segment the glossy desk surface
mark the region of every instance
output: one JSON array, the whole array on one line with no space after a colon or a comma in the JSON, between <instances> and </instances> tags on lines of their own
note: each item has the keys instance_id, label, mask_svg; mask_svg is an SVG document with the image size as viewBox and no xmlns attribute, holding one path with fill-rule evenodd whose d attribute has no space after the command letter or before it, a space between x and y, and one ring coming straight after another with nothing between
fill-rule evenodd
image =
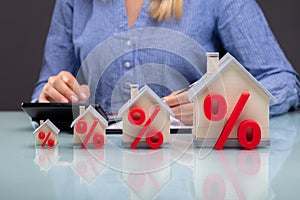
<instances>
[{"instance_id":1,"label":"glossy desk surface","mask_svg":"<svg viewBox=\"0 0 300 200\"><path fill-rule=\"evenodd\" d=\"M200 150L189 146L191 139L191 134L177 135L172 135L172 140L176 145L158 150L133 150L121 148L121 135L107 135L105 148L83 150L78 147L73 147L71 134L65 133L60 133L58 147L51 149L43 149L34 146L34 135L28 118L23 112L0 112L1 159L0 170L0 199L135 199L298 199L300 186L300 112L294 112L270 119L270 130L271 146L248 151L237 148L233 149L213 150L206 155Z\"/></svg>"}]
</instances>

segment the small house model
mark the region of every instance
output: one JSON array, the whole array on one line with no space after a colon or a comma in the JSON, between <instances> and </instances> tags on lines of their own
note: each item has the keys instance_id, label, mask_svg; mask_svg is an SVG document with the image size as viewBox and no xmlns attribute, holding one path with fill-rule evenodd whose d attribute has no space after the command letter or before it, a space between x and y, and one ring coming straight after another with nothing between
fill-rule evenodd
<instances>
[{"instance_id":1,"label":"small house model","mask_svg":"<svg viewBox=\"0 0 300 200\"><path fill-rule=\"evenodd\" d=\"M58 140L58 133L61 131L48 119L44 122L45 121L40 121L40 126L32 133L36 135L35 139L35 143L36 145L40 145L43 147L45 146L52 147L56 145Z\"/></svg>"},{"instance_id":2,"label":"small house model","mask_svg":"<svg viewBox=\"0 0 300 200\"><path fill-rule=\"evenodd\" d=\"M247 94L249 97L246 103L238 117L236 122L232 129L224 146L240 146L237 135L238 128L241 123L247 120L253 120L258 124L261 131L261 139L258 146L265 146L269 145L269 105L270 99L275 100L271 93L266 89L232 56L228 53L219 61L219 53L207 53L207 73L188 90L189 99L194 102L194 115L193 124L194 146L207 146L212 147L216 142L235 107L236 107L241 96L241 94ZM216 98L211 98L213 96Z\"/></svg>"},{"instance_id":3,"label":"small house model","mask_svg":"<svg viewBox=\"0 0 300 200\"><path fill-rule=\"evenodd\" d=\"M73 136L74 144L77 145L84 144L83 147L87 146L88 145L92 145L97 148L103 146L105 142L105 137L106 129L108 125L108 121L92 106L90 105L86 110L84 106L79 107L80 112L78 117L72 122L71 127L71 128L74 127L73 132L74 132ZM91 131L93 131L91 135L89 135L89 131L93 130ZM102 136L100 137L96 137L100 135ZM95 120L96 122L98 124L95 124Z\"/></svg>"},{"instance_id":4,"label":"small house model","mask_svg":"<svg viewBox=\"0 0 300 200\"><path fill-rule=\"evenodd\" d=\"M156 148L170 141L170 116L174 116L173 112L168 105L164 103L158 95L146 85L138 92L138 87L132 88L131 95L131 99L119 109L119 117L122 118L123 124L122 132L123 132L122 138L122 142L124 147L129 147L133 148L137 147L145 147L149 146L153 148ZM160 131L162 138L159 139L155 138L155 134L149 134L152 133L159 133ZM139 142L133 147L133 142L139 137ZM149 140L155 147L149 145ZM157 143L164 141L160 144ZM144 133L142 135L139 133ZM155 143L159 145L156 146Z\"/></svg>"}]
</instances>

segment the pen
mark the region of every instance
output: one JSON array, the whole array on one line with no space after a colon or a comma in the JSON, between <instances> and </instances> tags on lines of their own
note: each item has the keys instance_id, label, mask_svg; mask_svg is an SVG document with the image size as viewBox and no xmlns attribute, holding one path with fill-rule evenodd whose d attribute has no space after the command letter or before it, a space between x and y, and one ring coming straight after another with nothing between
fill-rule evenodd
<instances>
[{"instance_id":1,"label":"pen","mask_svg":"<svg viewBox=\"0 0 300 200\"><path fill-rule=\"evenodd\" d=\"M195 81L195 82L183 89L178 91L179 92L175 93L176 96L182 93L187 91L197 83L197 81Z\"/></svg>"}]
</instances>

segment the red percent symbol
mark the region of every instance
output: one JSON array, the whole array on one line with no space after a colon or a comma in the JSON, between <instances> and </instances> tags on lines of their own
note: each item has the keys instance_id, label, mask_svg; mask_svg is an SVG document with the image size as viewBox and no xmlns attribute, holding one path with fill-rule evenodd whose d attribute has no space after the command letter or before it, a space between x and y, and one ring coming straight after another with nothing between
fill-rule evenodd
<instances>
[{"instance_id":1,"label":"red percent symbol","mask_svg":"<svg viewBox=\"0 0 300 200\"><path fill-rule=\"evenodd\" d=\"M96 127L99 122L96 118L93 123L90 129L88 130L88 126L86 121L84 120L79 120L76 124L76 130L78 134L85 134L87 133L87 135L85 138L81 147L84 148L86 148L86 146L90 138L94 132ZM93 137L93 144L95 148L99 148L103 146L104 144L104 138L103 134L99 133L95 133ZM87 132L88 131L88 134Z\"/></svg>"},{"instance_id":2,"label":"red percent symbol","mask_svg":"<svg viewBox=\"0 0 300 200\"><path fill-rule=\"evenodd\" d=\"M134 108L129 111L128 115L128 119L130 123L136 126L140 126L144 123L146 119L146 115L144 111L140 108ZM146 138L146 142L150 148L156 148L160 147L163 142L163 136L161 132L157 130L151 130L147 133ZM143 136L146 132L151 124L153 122L157 115L160 111L160 107L157 107L148 119L140 132L131 145L131 148L134 149L140 141Z\"/></svg>"},{"instance_id":3,"label":"red percent symbol","mask_svg":"<svg viewBox=\"0 0 300 200\"><path fill-rule=\"evenodd\" d=\"M48 146L48 147L52 148L54 146L55 142L53 139L50 139L51 132L48 132L47 136L44 132L39 132L38 136L39 140L42 140L43 141L42 146L42 148L44 148L47 142Z\"/></svg>"},{"instance_id":4,"label":"red percent symbol","mask_svg":"<svg viewBox=\"0 0 300 200\"><path fill-rule=\"evenodd\" d=\"M238 134L237 132L239 142L241 146L247 149L252 149L258 146L260 142L261 138L261 131L260 127L258 123L252 120L245 120L238 126ZM218 94L210 94L205 97L204 103L204 113L207 118L211 121L218 121L223 120L227 112L227 105L226 101L224 97ZM250 93L241 93L240 97L228 119L222 131L218 140L215 145L215 149L222 149L224 146L233 128L237 121L247 102L249 97L250 97ZM251 130L251 136L250 132Z\"/></svg>"}]
</instances>

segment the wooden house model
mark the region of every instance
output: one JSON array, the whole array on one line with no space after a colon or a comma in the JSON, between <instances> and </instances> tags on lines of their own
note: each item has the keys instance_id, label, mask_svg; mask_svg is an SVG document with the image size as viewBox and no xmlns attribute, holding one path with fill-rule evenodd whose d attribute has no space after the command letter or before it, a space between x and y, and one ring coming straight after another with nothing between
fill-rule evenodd
<instances>
[{"instance_id":1,"label":"wooden house model","mask_svg":"<svg viewBox=\"0 0 300 200\"><path fill-rule=\"evenodd\" d=\"M168 105L164 103L160 97L149 87L146 84L139 92L136 86L131 93L131 99L120 108L119 113L119 117L122 118L123 124L122 133L123 131L122 139L122 143L124 147L132 146L133 141L137 138L142 129L146 126L147 122L151 122L144 135L141 137L137 147L143 147L150 146L146 144L147 133L153 131L157 131L162 133L163 137L163 144L169 143L170 139L170 116L174 116L173 112ZM137 118L137 123L133 123L131 119L135 114ZM149 120L153 114L158 111L157 115L151 120ZM141 113L131 113L135 110L139 110Z\"/></svg>"},{"instance_id":2,"label":"wooden house model","mask_svg":"<svg viewBox=\"0 0 300 200\"><path fill-rule=\"evenodd\" d=\"M48 118L46 121L42 121L40 122L40 126L32 133L36 135L35 138L35 143L36 145L40 145L43 147L45 146L52 147L56 145L58 140L58 134L60 131Z\"/></svg>"},{"instance_id":3,"label":"wooden house model","mask_svg":"<svg viewBox=\"0 0 300 200\"><path fill-rule=\"evenodd\" d=\"M90 105L86 110L84 106L80 106L79 110L80 110L79 116L72 122L71 127L71 128L74 127L73 132L73 140L75 145L79 145L84 143L87 138L88 134L90 130L93 130L93 132L86 142L86 145L92 145L96 147L100 147L104 145L105 141L106 128L108 127L108 122L94 107ZM95 137L95 134L99 134L103 136L104 137L99 138ZM97 121L97 125L95 127L94 125L95 121ZM95 142L99 145L100 146L95 146Z\"/></svg>"},{"instance_id":4,"label":"wooden house model","mask_svg":"<svg viewBox=\"0 0 300 200\"><path fill-rule=\"evenodd\" d=\"M271 93L266 89L231 55L228 53L219 61L219 53L207 53L207 73L188 90L189 99L194 102L194 115L193 124L194 146L206 146L213 147L221 133L224 126L229 118L239 99L242 93L246 93L250 95L232 130L231 131L225 146L240 146L237 136L238 126L245 120L253 120L259 125L261 132L261 138L259 146L264 146L269 145L269 105L270 99L275 100ZM206 101L211 94L217 96L216 100L208 105ZM214 116L218 117L219 114L220 119L213 119L209 117ZM211 116L206 115L209 110L211 112ZM222 97L226 100L222 103ZM207 109L204 108L208 106L212 106Z\"/></svg>"}]
</instances>

